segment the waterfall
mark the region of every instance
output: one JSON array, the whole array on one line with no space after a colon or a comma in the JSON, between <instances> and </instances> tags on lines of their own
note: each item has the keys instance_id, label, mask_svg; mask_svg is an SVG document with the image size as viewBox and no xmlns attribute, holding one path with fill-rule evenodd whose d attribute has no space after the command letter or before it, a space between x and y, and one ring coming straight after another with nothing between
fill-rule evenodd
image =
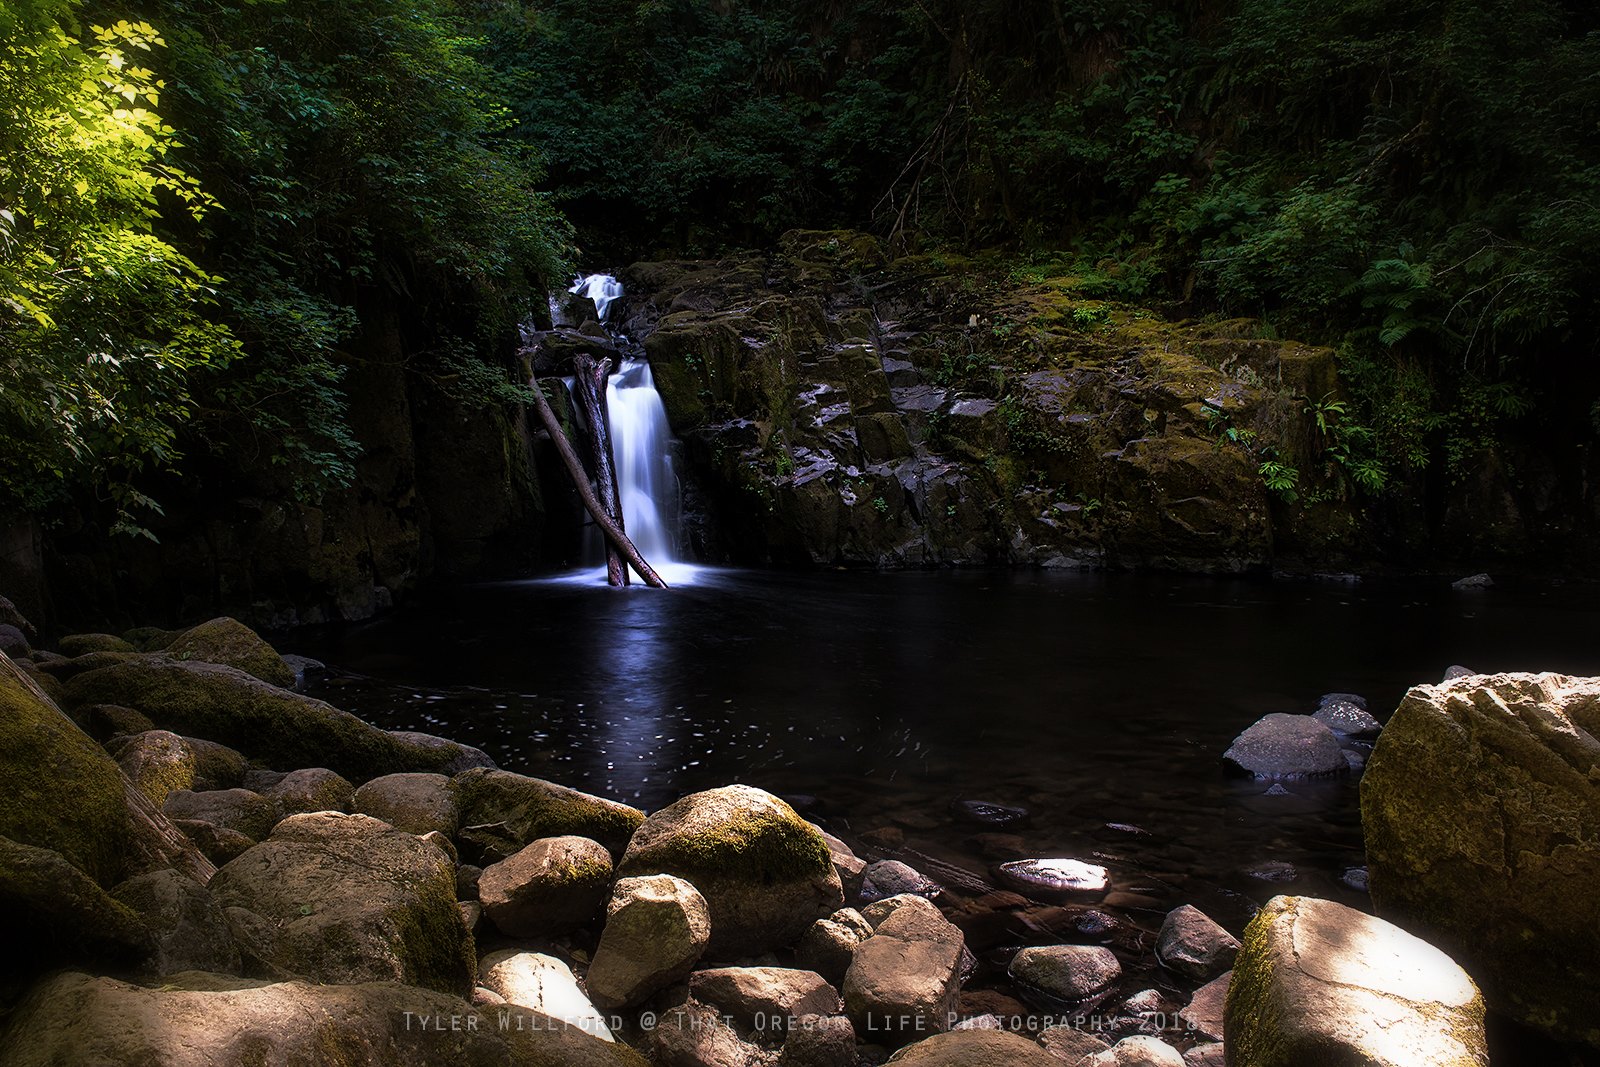
<instances>
[{"instance_id":1,"label":"waterfall","mask_svg":"<svg viewBox=\"0 0 1600 1067\"><path fill-rule=\"evenodd\" d=\"M677 561L676 531L678 511L678 482L672 466L670 431L664 406L654 384L648 362L624 357L618 371L608 378L607 398L613 454L625 530L645 560L658 570Z\"/></svg>"},{"instance_id":2,"label":"waterfall","mask_svg":"<svg viewBox=\"0 0 1600 1067\"><path fill-rule=\"evenodd\" d=\"M601 274L595 274L577 278L567 292L588 297L595 304L598 320L603 323L612 304L623 295L623 287L617 279L609 275Z\"/></svg>"}]
</instances>

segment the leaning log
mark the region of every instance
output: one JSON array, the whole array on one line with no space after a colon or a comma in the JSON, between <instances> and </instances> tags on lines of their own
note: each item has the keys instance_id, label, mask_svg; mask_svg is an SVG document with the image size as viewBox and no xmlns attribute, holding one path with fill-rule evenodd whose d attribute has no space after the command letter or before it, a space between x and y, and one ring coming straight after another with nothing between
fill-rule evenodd
<instances>
[{"instance_id":1,"label":"leaning log","mask_svg":"<svg viewBox=\"0 0 1600 1067\"><path fill-rule=\"evenodd\" d=\"M618 528L625 533L626 528L620 504L620 494L614 463L606 395L606 382L610 367L609 359L597 361L587 353L574 357L575 377L575 392L589 424L590 457L600 504ZM606 548L608 585L623 586L629 583L628 570L616 545L607 541Z\"/></svg>"},{"instance_id":2,"label":"leaning log","mask_svg":"<svg viewBox=\"0 0 1600 1067\"><path fill-rule=\"evenodd\" d=\"M587 474L544 396L536 378L529 379L536 410L544 426L549 433L573 481L586 508L601 529L648 585L658 588L667 588L666 583L643 558L624 532L605 512L589 483Z\"/></svg>"},{"instance_id":3,"label":"leaning log","mask_svg":"<svg viewBox=\"0 0 1600 1067\"><path fill-rule=\"evenodd\" d=\"M171 867L205 885L216 872L216 868L182 832L123 774L121 778L124 805L128 819L126 847L132 873L144 873ZM0 671L8 675L45 708L57 715L75 732L81 732L79 727L38 684L0 652Z\"/></svg>"}]
</instances>

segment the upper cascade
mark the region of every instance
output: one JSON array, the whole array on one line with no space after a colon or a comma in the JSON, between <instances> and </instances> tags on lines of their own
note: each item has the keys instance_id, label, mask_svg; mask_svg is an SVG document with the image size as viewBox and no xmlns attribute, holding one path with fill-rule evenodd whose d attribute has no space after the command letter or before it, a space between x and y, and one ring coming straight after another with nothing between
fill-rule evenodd
<instances>
[{"instance_id":1,"label":"upper cascade","mask_svg":"<svg viewBox=\"0 0 1600 1067\"><path fill-rule=\"evenodd\" d=\"M607 274L591 274L576 279L567 292L588 297L595 305L599 321L605 322L610 306L623 295L623 287L615 277Z\"/></svg>"}]
</instances>

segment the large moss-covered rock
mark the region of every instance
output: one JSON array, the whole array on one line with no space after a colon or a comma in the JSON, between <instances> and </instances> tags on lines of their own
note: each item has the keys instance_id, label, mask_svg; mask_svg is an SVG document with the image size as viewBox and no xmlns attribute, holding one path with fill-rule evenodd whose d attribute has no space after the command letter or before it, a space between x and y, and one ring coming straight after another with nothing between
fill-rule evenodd
<instances>
[{"instance_id":1,"label":"large moss-covered rock","mask_svg":"<svg viewBox=\"0 0 1600 1067\"><path fill-rule=\"evenodd\" d=\"M3 911L6 949L0 956L0 972L9 974L35 972L64 964L93 962L118 966L134 965L153 955L155 940L140 915L115 899L58 852L15 842L0 836L0 907Z\"/></svg>"},{"instance_id":2,"label":"large moss-covered rock","mask_svg":"<svg viewBox=\"0 0 1600 1067\"><path fill-rule=\"evenodd\" d=\"M130 818L124 800L124 779L115 762L58 709L40 700L14 673L0 669L0 783L0 837L57 852L103 886L115 885L128 873L127 842Z\"/></svg>"},{"instance_id":3,"label":"large moss-covered rock","mask_svg":"<svg viewBox=\"0 0 1600 1067\"><path fill-rule=\"evenodd\" d=\"M408 742L324 702L270 684L231 666L147 656L80 674L67 683L66 698L73 705L116 703L142 712L163 728L217 742L278 767L326 766L355 781L397 771L438 769L465 751L459 746L438 747Z\"/></svg>"},{"instance_id":4,"label":"large moss-covered rock","mask_svg":"<svg viewBox=\"0 0 1600 1067\"><path fill-rule=\"evenodd\" d=\"M463 837L507 858L539 838L572 835L586 837L603 844L613 855L620 854L634 832L644 820L643 812L622 804L542 780L495 769L475 768L456 775L451 781Z\"/></svg>"},{"instance_id":5,"label":"large moss-covered rock","mask_svg":"<svg viewBox=\"0 0 1600 1067\"><path fill-rule=\"evenodd\" d=\"M765 791L747 786L731 786L689 795L649 817L635 833L617 869L622 876L673 874L693 884L707 900L712 926L708 954L714 958L738 958L794 943L817 918L826 917L842 905L842 887L828 848L818 831L798 816L788 804Z\"/></svg>"},{"instance_id":6,"label":"large moss-covered rock","mask_svg":"<svg viewBox=\"0 0 1600 1067\"><path fill-rule=\"evenodd\" d=\"M454 866L438 848L367 816L323 812L292 816L277 827L270 838L224 866L209 884L214 897L228 911L236 934L246 952L281 973L327 982L398 981L465 996L472 987L476 961L473 944L456 907Z\"/></svg>"},{"instance_id":7,"label":"large moss-covered rock","mask_svg":"<svg viewBox=\"0 0 1600 1067\"><path fill-rule=\"evenodd\" d=\"M75 972L58 975L36 988L12 1016L8 1030L0 1036L0 1067L231 1067L247 1065L384 1065L397 1067L648 1067L642 1057L625 1045L604 1041L523 1007L474 1013L464 1001L435 991L391 983L316 985L300 981L267 983L191 971L152 989Z\"/></svg>"},{"instance_id":8,"label":"large moss-covered rock","mask_svg":"<svg viewBox=\"0 0 1600 1067\"><path fill-rule=\"evenodd\" d=\"M1387 922L1328 900L1282 896L1272 899L1248 926L1227 995L1225 1025L1228 1063L1242 1067L1488 1067L1483 1000L1468 975L1444 953Z\"/></svg>"},{"instance_id":9,"label":"large moss-covered rock","mask_svg":"<svg viewBox=\"0 0 1600 1067\"><path fill-rule=\"evenodd\" d=\"M165 651L174 658L219 664L234 667L273 685L288 688L294 685L294 672L275 650L250 628L230 617L220 617L199 624L181 633L167 645Z\"/></svg>"},{"instance_id":10,"label":"large moss-covered rock","mask_svg":"<svg viewBox=\"0 0 1600 1067\"><path fill-rule=\"evenodd\" d=\"M1600 680L1545 674L1470 675L1439 685L1416 686L1407 694L1373 749L1362 784L1361 801L1371 896L1379 913L1435 940L1473 970L1495 1008L1555 1034L1600 1045L1600 899L1590 888L1600 884Z\"/></svg>"}]
</instances>

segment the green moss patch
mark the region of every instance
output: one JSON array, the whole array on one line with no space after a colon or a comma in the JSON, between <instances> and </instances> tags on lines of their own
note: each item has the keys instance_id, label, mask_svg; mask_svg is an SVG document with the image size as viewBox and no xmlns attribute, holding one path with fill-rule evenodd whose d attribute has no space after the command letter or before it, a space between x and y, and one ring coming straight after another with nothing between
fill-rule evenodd
<instances>
[{"instance_id":1,"label":"green moss patch","mask_svg":"<svg viewBox=\"0 0 1600 1067\"><path fill-rule=\"evenodd\" d=\"M0 795L0 835L17 842L56 851L103 886L114 885L126 874L125 848L130 825L124 799L125 780L116 764L64 714L42 702L9 672L0 672L0 777L6 784Z\"/></svg>"}]
</instances>

